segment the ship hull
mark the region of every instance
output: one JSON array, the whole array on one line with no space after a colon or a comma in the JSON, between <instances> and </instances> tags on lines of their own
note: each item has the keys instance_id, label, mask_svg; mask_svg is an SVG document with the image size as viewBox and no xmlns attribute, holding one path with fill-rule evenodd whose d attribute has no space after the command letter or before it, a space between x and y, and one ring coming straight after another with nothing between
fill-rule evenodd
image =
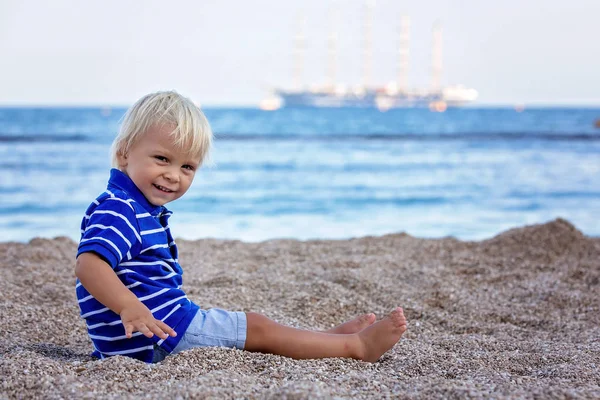
<instances>
[{"instance_id":1,"label":"ship hull","mask_svg":"<svg viewBox=\"0 0 600 400\"><path fill-rule=\"evenodd\" d=\"M276 93L282 101L284 107L295 108L373 108L382 109L405 108L427 108L436 103L444 102L444 98L441 94L413 95L393 95L373 93L358 94L338 94L322 93L300 92L288 92L280 91ZM447 104L450 106L459 106L464 103L455 101Z\"/></svg>"},{"instance_id":2,"label":"ship hull","mask_svg":"<svg viewBox=\"0 0 600 400\"><path fill-rule=\"evenodd\" d=\"M343 108L347 107L360 108L367 108L376 107L376 98L372 95L366 95L362 96L356 95L343 95L345 96L326 94L319 94L299 92L295 93L285 92L279 92L278 94L283 101L285 107L293 107L298 108L302 107L309 108Z\"/></svg>"}]
</instances>

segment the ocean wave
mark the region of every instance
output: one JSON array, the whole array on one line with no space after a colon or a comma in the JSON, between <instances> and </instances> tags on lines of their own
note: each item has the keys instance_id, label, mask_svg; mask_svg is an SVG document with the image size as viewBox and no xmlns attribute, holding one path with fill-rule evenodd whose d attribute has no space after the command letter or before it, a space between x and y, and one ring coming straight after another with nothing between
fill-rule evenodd
<instances>
[{"instance_id":1,"label":"ocean wave","mask_svg":"<svg viewBox=\"0 0 600 400\"><path fill-rule=\"evenodd\" d=\"M90 137L82 134L24 134L20 135L12 134L4 134L0 133L0 143L22 143L24 142L29 143L52 142L84 142L92 140Z\"/></svg>"},{"instance_id":2,"label":"ocean wave","mask_svg":"<svg viewBox=\"0 0 600 400\"><path fill-rule=\"evenodd\" d=\"M219 141L244 141L248 142L257 141L277 142L282 141L300 141L325 142L346 141L350 140L357 141L473 141L518 141L522 140L549 141L568 141L591 142L600 141L600 134L582 133L542 133L520 132L492 133L474 133L466 132L461 133L424 134L420 133L368 133L358 134L354 133L336 134L317 134L297 133L267 134L257 133L253 134L241 133L215 133L215 139ZM0 134L0 143L82 142L87 142L95 140L92 136L81 134Z\"/></svg>"},{"instance_id":3,"label":"ocean wave","mask_svg":"<svg viewBox=\"0 0 600 400\"><path fill-rule=\"evenodd\" d=\"M467 140L490 141L507 141L526 140L549 141L600 141L600 134L580 133L542 133L520 132L478 133L465 132L466 133L460 133L424 134L418 133L371 133L357 134L353 133L339 134L292 134L288 133L282 134L247 134L225 133L215 133L215 139L223 141L297 141L301 140L322 141L345 141L349 140L380 141L456 141Z\"/></svg>"}]
</instances>

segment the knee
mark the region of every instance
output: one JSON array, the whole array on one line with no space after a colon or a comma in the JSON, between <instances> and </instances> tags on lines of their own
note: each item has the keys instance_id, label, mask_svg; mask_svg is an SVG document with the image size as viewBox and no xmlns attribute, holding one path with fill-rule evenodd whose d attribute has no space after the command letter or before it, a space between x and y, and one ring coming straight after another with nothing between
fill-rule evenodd
<instances>
[{"instance_id":1,"label":"knee","mask_svg":"<svg viewBox=\"0 0 600 400\"><path fill-rule=\"evenodd\" d=\"M269 326L272 321L263 315L257 313L251 312L246 313L247 320L247 324L248 334L257 337L264 337L269 331Z\"/></svg>"}]
</instances>

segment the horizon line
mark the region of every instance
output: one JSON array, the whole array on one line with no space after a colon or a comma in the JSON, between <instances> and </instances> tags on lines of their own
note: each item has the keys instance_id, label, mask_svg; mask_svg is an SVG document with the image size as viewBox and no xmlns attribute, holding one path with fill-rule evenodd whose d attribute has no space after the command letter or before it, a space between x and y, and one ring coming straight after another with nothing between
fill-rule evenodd
<instances>
[{"instance_id":1,"label":"horizon line","mask_svg":"<svg viewBox=\"0 0 600 400\"><path fill-rule=\"evenodd\" d=\"M530 108L600 108L600 101L595 102L533 102L529 103L525 102L515 102L511 103L501 102L477 103L451 108L462 109L495 108L521 108L525 109ZM9 103L0 102L0 108L80 108L117 109L122 108L127 109L133 104L105 103L89 103L85 102L73 103ZM206 109L260 109L260 105L253 103L208 103L197 105L201 108ZM398 109L418 109L420 108L427 109L427 107L408 107ZM324 107L318 109L328 109L330 108ZM280 108L284 110L285 106Z\"/></svg>"}]
</instances>

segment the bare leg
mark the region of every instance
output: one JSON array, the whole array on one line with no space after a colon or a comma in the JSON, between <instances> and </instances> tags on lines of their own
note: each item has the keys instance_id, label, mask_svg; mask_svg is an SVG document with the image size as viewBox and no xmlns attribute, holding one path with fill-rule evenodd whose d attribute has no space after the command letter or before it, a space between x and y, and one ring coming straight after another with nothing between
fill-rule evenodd
<instances>
[{"instance_id":1,"label":"bare leg","mask_svg":"<svg viewBox=\"0 0 600 400\"><path fill-rule=\"evenodd\" d=\"M251 351L276 354L298 359L307 359L337 357L352 358L374 362L398 341L406 329L406 321L401 308L397 308L385 318L369 326L358 333L348 334L338 334L297 329L279 324L259 314L246 312L248 325L245 349Z\"/></svg>"},{"instance_id":2,"label":"bare leg","mask_svg":"<svg viewBox=\"0 0 600 400\"><path fill-rule=\"evenodd\" d=\"M371 313L358 316L353 319L328 330L324 331L325 333L342 334L349 334L356 333L364 329L375 322L376 318L375 314Z\"/></svg>"}]
</instances>

